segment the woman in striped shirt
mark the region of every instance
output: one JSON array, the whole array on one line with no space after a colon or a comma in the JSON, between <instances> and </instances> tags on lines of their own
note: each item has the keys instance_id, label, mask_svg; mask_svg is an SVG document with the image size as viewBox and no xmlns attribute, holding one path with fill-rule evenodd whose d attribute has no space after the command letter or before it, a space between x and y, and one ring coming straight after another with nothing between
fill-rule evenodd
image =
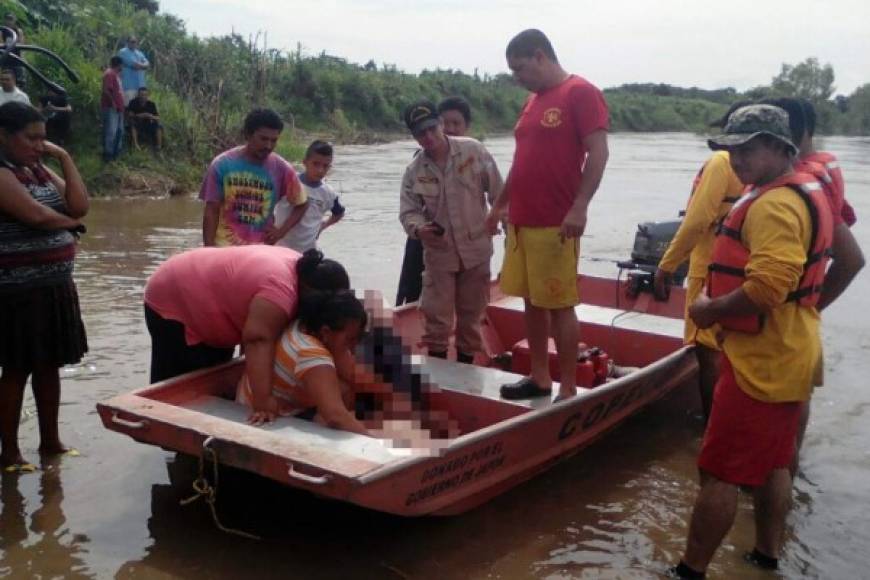
<instances>
[{"instance_id":1,"label":"woman in striped shirt","mask_svg":"<svg viewBox=\"0 0 870 580\"><path fill-rule=\"evenodd\" d=\"M342 381L336 368L336 359L345 360L354 349L366 327L367 315L363 305L349 289L333 292L313 292L300 300L298 317L282 335L276 346L270 406L270 411L276 414L311 418L331 428L369 435L369 429L354 415L352 386ZM252 394L246 375L240 382L237 397L238 401L250 406Z\"/></svg>"}]
</instances>

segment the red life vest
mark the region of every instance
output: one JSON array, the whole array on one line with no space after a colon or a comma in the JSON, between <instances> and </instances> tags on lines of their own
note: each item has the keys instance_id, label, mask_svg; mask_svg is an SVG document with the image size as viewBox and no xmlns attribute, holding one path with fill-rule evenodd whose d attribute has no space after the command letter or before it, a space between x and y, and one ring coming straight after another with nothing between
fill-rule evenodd
<instances>
[{"instance_id":1,"label":"red life vest","mask_svg":"<svg viewBox=\"0 0 870 580\"><path fill-rule=\"evenodd\" d=\"M812 223L812 238L798 289L788 294L787 301L796 301L800 306L812 307L817 304L822 288L827 265L830 259L833 234L833 221L829 203L821 186L812 175L805 173L790 173L761 188L755 189L743 197L733 208L717 232L707 283L708 295L713 298L725 295L741 287L745 279L745 269L751 254L741 241L741 230L747 214L752 204L768 191L785 186L796 192L807 205ZM764 314L729 317L718 322L724 328L753 334L760 332L764 322Z\"/></svg>"},{"instance_id":2,"label":"red life vest","mask_svg":"<svg viewBox=\"0 0 870 580\"><path fill-rule=\"evenodd\" d=\"M825 170L830 176L835 187L844 194L844 183L839 163L837 159L833 154L823 151L816 151L803 159L803 161L808 161L822 165Z\"/></svg>"},{"instance_id":3,"label":"red life vest","mask_svg":"<svg viewBox=\"0 0 870 580\"><path fill-rule=\"evenodd\" d=\"M845 198L844 182L839 163L834 155L827 152L817 151L799 161L795 167L795 171L805 171L814 175L819 178L826 192L830 195L832 202L832 209L835 213L835 220L838 212L843 221L847 226L852 227L856 222L856 215L852 207Z\"/></svg>"}]
</instances>

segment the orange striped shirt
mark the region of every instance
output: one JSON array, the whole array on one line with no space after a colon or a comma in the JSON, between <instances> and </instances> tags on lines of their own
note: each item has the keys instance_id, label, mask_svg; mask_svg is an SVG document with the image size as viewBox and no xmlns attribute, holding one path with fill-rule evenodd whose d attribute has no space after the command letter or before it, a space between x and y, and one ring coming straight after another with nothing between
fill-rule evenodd
<instances>
[{"instance_id":1,"label":"orange striped shirt","mask_svg":"<svg viewBox=\"0 0 870 580\"><path fill-rule=\"evenodd\" d=\"M324 366L335 367L332 355L318 339L301 331L299 321L295 321L283 334L276 346L275 361L273 369L270 408L282 415L289 415L313 406L313 401L304 388L302 380L306 373L315 367ZM240 382L236 400L250 406L253 398L247 375L244 375Z\"/></svg>"}]
</instances>

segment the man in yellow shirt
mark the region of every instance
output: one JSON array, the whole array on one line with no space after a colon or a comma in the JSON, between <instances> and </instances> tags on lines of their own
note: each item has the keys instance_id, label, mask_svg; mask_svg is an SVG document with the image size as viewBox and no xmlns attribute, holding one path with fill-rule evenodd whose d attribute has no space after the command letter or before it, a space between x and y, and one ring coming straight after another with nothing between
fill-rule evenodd
<instances>
[{"instance_id":1,"label":"man in yellow shirt","mask_svg":"<svg viewBox=\"0 0 870 580\"><path fill-rule=\"evenodd\" d=\"M720 349L716 339L716 329L698 329L688 315L688 308L703 291L717 226L727 214L742 193L744 186L731 168L728 151L715 151L696 176L683 221L659 263L655 276L656 297L665 298L674 272L688 259L689 267L687 282L684 343L695 345L699 368L699 389L705 419L709 417L713 391L719 373L718 364ZM734 104L720 120L714 122L712 126L724 127L731 113L738 108L749 103L743 101Z\"/></svg>"},{"instance_id":2,"label":"man in yellow shirt","mask_svg":"<svg viewBox=\"0 0 870 580\"><path fill-rule=\"evenodd\" d=\"M798 180L791 167L798 150L790 138L787 113L769 105L751 105L734 111L721 135L709 141L710 148L728 150L732 167L739 180L755 187L733 209L714 245L710 280L713 298L702 295L689 307L689 315L700 329L721 325L720 342L724 353L711 413L698 462L702 485L695 503L684 558L670 573L679 578L701 578L724 536L732 526L736 512L738 486L752 486L755 498L756 544L746 560L766 568L776 568L783 538L785 517L789 509L791 485L789 466L794 452L801 402L808 400L812 375L820 350L818 311L794 293L806 287L806 274L819 271L809 257L819 241L829 247L832 230L830 210L816 183L816 192L798 194L792 183ZM732 291L716 292L723 258L736 256L745 263L740 274L730 273L741 278ZM747 319L758 327L751 331L731 330Z\"/></svg>"}]
</instances>

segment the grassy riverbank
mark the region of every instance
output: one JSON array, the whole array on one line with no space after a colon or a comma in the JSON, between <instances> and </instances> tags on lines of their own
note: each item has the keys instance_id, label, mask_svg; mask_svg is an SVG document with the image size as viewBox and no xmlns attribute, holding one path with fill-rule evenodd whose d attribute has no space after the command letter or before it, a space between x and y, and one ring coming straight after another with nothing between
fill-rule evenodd
<instances>
[{"instance_id":1,"label":"grassy riverbank","mask_svg":"<svg viewBox=\"0 0 870 580\"><path fill-rule=\"evenodd\" d=\"M400 112L407 103L422 96L435 100L451 95L462 95L472 104L474 136L509 133L527 94L506 75L470 74L450 69L408 74L387 63L354 63L326 53L306 54L300 49L288 53L269 48L261 37L244 38L235 34L205 39L189 34L180 18L160 12L156 0L0 0L0 10L17 14L30 43L46 47L64 58L80 77L78 83L67 79L59 67L42 56L28 56L29 61L68 89L74 110L72 136L69 145L95 195L107 195L138 189L134 183L158 183L157 192L196 187L210 157L239 141L238 129L246 112L257 105L276 109L288 123L278 151L290 159L298 160L307 142L316 136L342 143L374 143L405 135ZM870 83L848 96L833 96L833 70L811 58L795 66L786 65L769 85L741 93L731 88L707 90L658 84L633 84L605 89L614 131L702 131L736 99L790 94L811 98L819 111L819 133L870 135ZM151 63L147 81L165 127L166 145L162 159L141 152L125 153L117 163L105 166L99 159L99 101L101 73L110 57L122 47L125 36L135 33ZM32 81L27 89L36 101L44 89Z\"/></svg>"}]
</instances>

